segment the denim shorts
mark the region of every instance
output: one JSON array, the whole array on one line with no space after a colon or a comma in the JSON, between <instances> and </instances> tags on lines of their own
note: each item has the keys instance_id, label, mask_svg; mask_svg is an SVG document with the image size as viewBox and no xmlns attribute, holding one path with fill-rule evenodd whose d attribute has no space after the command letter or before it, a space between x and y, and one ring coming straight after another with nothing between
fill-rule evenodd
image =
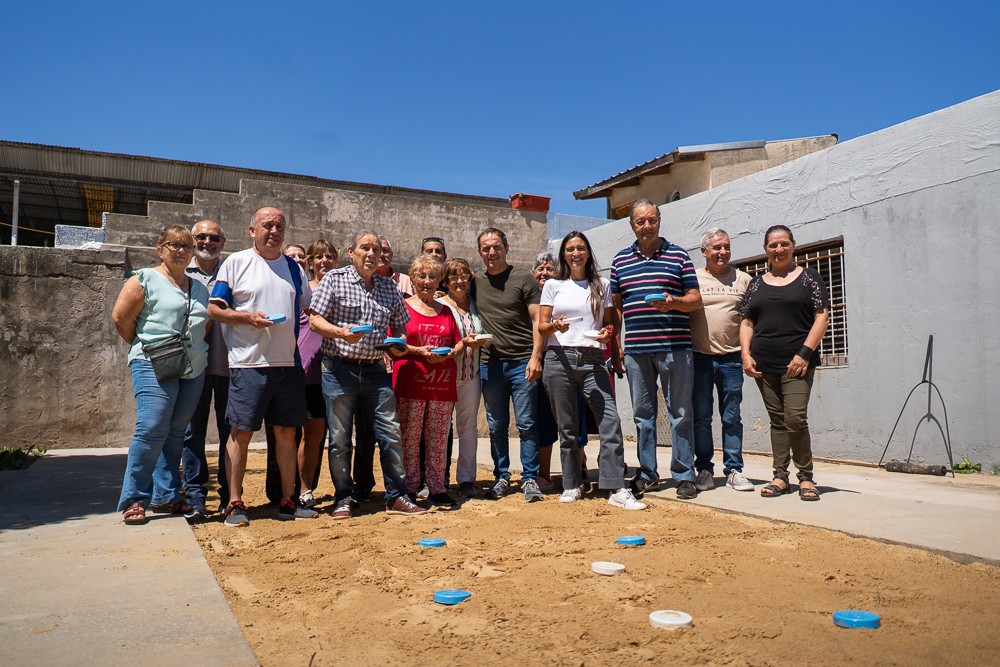
<instances>
[{"instance_id":1,"label":"denim shorts","mask_svg":"<svg viewBox=\"0 0 1000 667\"><path fill-rule=\"evenodd\" d=\"M304 376L301 367L267 367L263 368L230 368L230 384L226 418L230 426L241 430L254 432L260 430L264 417L268 416L273 425L284 427L301 427L307 422Z\"/></svg>"}]
</instances>

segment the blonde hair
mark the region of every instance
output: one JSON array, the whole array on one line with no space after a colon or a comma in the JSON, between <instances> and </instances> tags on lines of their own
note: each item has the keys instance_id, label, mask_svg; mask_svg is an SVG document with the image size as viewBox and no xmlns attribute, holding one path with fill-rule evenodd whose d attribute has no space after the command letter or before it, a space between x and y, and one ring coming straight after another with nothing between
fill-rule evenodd
<instances>
[{"instance_id":1,"label":"blonde hair","mask_svg":"<svg viewBox=\"0 0 1000 667\"><path fill-rule=\"evenodd\" d=\"M435 272L439 281L443 277L444 265L435 257L428 255L420 255L412 262L408 270L409 277L413 280L416 274L422 270L429 268Z\"/></svg>"}]
</instances>

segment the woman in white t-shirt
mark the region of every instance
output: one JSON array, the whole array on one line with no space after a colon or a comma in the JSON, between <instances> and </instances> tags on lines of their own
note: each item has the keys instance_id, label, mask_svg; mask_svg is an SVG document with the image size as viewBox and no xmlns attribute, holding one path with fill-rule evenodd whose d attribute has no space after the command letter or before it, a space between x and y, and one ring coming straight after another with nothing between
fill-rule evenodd
<instances>
[{"instance_id":1,"label":"woman in white t-shirt","mask_svg":"<svg viewBox=\"0 0 1000 667\"><path fill-rule=\"evenodd\" d=\"M545 283L540 302L539 333L547 339L543 372L543 383L550 398L559 436L564 491L559 501L568 503L579 500L583 493L577 439L581 427L576 398L581 393L598 423L600 437L599 470L599 488L611 490L608 504L628 510L643 510L647 506L633 497L625 482L624 449L620 422L609 375L604 361L603 347L611 341L615 323L609 281L600 277L588 239L580 231L572 231L564 237L559 250L557 276ZM619 368L618 351L612 347L612 363Z\"/></svg>"}]
</instances>

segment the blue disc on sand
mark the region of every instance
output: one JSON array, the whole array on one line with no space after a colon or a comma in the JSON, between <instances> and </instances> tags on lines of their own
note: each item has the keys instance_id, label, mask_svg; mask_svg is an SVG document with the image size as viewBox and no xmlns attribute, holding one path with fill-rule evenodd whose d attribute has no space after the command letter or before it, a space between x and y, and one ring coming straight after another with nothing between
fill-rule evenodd
<instances>
[{"instance_id":1,"label":"blue disc on sand","mask_svg":"<svg viewBox=\"0 0 1000 667\"><path fill-rule=\"evenodd\" d=\"M644 297L644 299L647 304L651 304L658 301L665 301L665 298L663 294L649 294Z\"/></svg>"},{"instance_id":2,"label":"blue disc on sand","mask_svg":"<svg viewBox=\"0 0 1000 667\"><path fill-rule=\"evenodd\" d=\"M433 353L439 355L445 355L449 354L453 349L449 347L436 347L429 350Z\"/></svg>"},{"instance_id":3,"label":"blue disc on sand","mask_svg":"<svg viewBox=\"0 0 1000 667\"><path fill-rule=\"evenodd\" d=\"M269 321L275 324L278 324L286 321L286 315L282 313L274 313L272 314L268 314L266 318Z\"/></svg>"},{"instance_id":4,"label":"blue disc on sand","mask_svg":"<svg viewBox=\"0 0 1000 667\"><path fill-rule=\"evenodd\" d=\"M367 325L357 325L350 328L351 333L358 333L365 334L370 333L374 330L371 326Z\"/></svg>"},{"instance_id":5,"label":"blue disc on sand","mask_svg":"<svg viewBox=\"0 0 1000 667\"><path fill-rule=\"evenodd\" d=\"M846 628L858 628L875 629L880 627L880 616L874 613L862 610L841 610L833 613L833 620L835 625Z\"/></svg>"},{"instance_id":6,"label":"blue disc on sand","mask_svg":"<svg viewBox=\"0 0 1000 667\"><path fill-rule=\"evenodd\" d=\"M430 547L437 548L446 545L446 540L439 538L424 538L419 540L418 541L418 545L425 547Z\"/></svg>"},{"instance_id":7,"label":"blue disc on sand","mask_svg":"<svg viewBox=\"0 0 1000 667\"><path fill-rule=\"evenodd\" d=\"M623 536L618 538L617 541L618 544L630 546L636 546L645 545L646 541L644 536L632 535L634 536Z\"/></svg>"},{"instance_id":8,"label":"blue disc on sand","mask_svg":"<svg viewBox=\"0 0 1000 667\"><path fill-rule=\"evenodd\" d=\"M443 590L439 590L434 593L434 601L437 603L447 605L455 605L471 597L470 591L450 589L445 589Z\"/></svg>"}]
</instances>

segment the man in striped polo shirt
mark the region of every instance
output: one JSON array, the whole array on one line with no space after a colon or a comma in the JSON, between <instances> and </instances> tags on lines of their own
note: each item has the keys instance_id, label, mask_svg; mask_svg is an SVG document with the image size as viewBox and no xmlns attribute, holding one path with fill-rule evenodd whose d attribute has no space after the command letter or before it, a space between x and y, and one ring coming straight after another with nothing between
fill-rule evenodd
<instances>
[{"instance_id":1,"label":"man in striped polo shirt","mask_svg":"<svg viewBox=\"0 0 1000 667\"><path fill-rule=\"evenodd\" d=\"M624 347L621 355L628 378L638 439L639 470L632 482L632 489L637 495L659 482L656 459L657 383L659 378L671 426L672 446L671 475L677 483L677 498L684 499L696 498L694 459L692 394L693 382L693 352L688 313L701 309L702 301L694 265L684 249L659 236L660 212L656 205L644 198L633 205L629 222L638 240L632 245L618 252L613 260L610 278L614 304L624 325ZM615 331L616 344L620 345L620 332Z\"/></svg>"}]
</instances>

